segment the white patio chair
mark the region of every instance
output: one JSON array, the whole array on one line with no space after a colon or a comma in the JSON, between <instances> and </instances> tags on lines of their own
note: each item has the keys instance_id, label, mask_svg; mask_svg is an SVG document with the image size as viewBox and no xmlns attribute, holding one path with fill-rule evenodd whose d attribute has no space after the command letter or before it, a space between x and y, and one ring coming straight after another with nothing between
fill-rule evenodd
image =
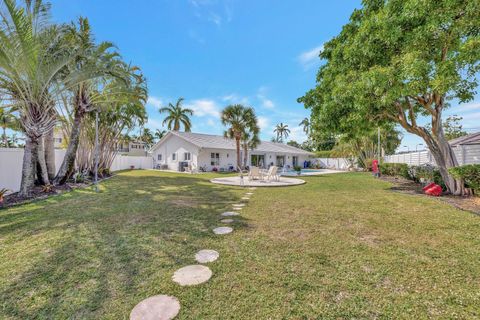
<instances>
[{"instance_id":1,"label":"white patio chair","mask_svg":"<svg viewBox=\"0 0 480 320\"><path fill-rule=\"evenodd\" d=\"M251 180L260 179L262 178L262 176L258 167L254 166L252 166L249 171L248 178L251 182Z\"/></svg>"},{"instance_id":2,"label":"white patio chair","mask_svg":"<svg viewBox=\"0 0 480 320\"><path fill-rule=\"evenodd\" d=\"M267 181L275 181L273 180L279 181L278 176L277 171L278 173L278 167L276 166L271 166L266 174L264 174L264 179L265 177Z\"/></svg>"}]
</instances>

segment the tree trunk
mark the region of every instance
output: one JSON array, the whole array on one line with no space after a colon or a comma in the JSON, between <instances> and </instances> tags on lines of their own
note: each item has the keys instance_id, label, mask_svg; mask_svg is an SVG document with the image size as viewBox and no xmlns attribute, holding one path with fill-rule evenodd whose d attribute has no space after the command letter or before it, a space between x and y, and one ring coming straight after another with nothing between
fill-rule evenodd
<instances>
[{"instance_id":1,"label":"tree trunk","mask_svg":"<svg viewBox=\"0 0 480 320\"><path fill-rule=\"evenodd\" d=\"M55 158L54 137L54 129L52 128L44 137L45 159L47 170L49 180L52 181L54 180L56 172L55 163Z\"/></svg>"},{"instance_id":2,"label":"tree trunk","mask_svg":"<svg viewBox=\"0 0 480 320\"><path fill-rule=\"evenodd\" d=\"M9 147L8 142L7 136L6 133L6 127L4 126L2 127L3 131L3 135L2 135L5 147L6 148L8 148Z\"/></svg>"},{"instance_id":3,"label":"tree trunk","mask_svg":"<svg viewBox=\"0 0 480 320\"><path fill-rule=\"evenodd\" d=\"M241 164L240 147L240 139L238 138L234 139L236 140L236 145L237 161L237 165L238 169L241 169Z\"/></svg>"},{"instance_id":4,"label":"tree trunk","mask_svg":"<svg viewBox=\"0 0 480 320\"><path fill-rule=\"evenodd\" d=\"M44 137L40 137L38 140L37 155L36 169L38 182L41 185L46 185L50 184L48 176L46 163L45 158L45 150Z\"/></svg>"},{"instance_id":5,"label":"tree trunk","mask_svg":"<svg viewBox=\"0 0 480 320\"><path fill-rule=\"evenodd\" d=\"M74 168L76 155L79 143L79 140L81 131L81 127L85 113L77 111L75 113L74 119L71 130L69 142L66 153L61 166L55 178L54 183L58 185L66 184L65 183L73 172Z\"/></svg>"},{"instance_id":6,"label":"tree trunk","mask_svg":"<svg viewBox=\"0 0 480 320\"><path fill-rule=\"evenodd\" d=\"M22 171L22 176L20 189L19 194L22 197L28 197L30 194L30 190L34 187L35 177L36 162L38 157L38 138L26 136L24 152Z\"/></svg>"},{"instance_id":7,"label":"tree trunk","mask_svg":"<svg viewBox=\"0 0 480 320\"><path fill-rule=\"evenodd\" d=\"M244 151L243 164L244 168L246 168L248 159L248 145L246 144L245 143L243 147Z\"/></svg>"}]
</instances>

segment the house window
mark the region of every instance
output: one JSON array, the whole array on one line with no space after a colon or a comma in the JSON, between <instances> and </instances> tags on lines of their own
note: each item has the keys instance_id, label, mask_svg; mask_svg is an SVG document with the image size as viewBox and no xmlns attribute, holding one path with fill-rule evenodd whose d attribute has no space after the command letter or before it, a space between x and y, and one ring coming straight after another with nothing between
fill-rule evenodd
<instances>
[{"instance_id":1,"label":"house window","mask_svg":"<svg viewBox=\"0 0 480 320\"><path fill-rule=\"evenodd\" d=\"M157 159L159 160L157 161L162 161L162 154L158 154Z\"/></svg>"},{"instance_id":2,"label":"house window","mask_svg":"<svg viewBox=\"0 0 480 320\"><path fill-rule=\"evenodd\" d=\"M220 157L219 153L211 153L211 165L214 166L219 166L220 164Z\"/></svg>"},{"instance_id":3,"label":"house window","mask_svg":"<svg viewBox=\"0 0 480 320\"><path fill-rule=\"evenodd\" d=\"M191 153L189 152L185 152L184 155L184 160L186 161L190 161L191 159Z\"/></svg>"},{"instance_id":4,"label":"house window","mask_svg":"<svg viewBox=\"0 0 480 320\"><path fill-rule=\"evenodd\" d=\"M176 153L173 153L172 156L172 160L175 161L176 161Z\"/></svg>"},{"instance_id":5,"label":"house window","mask_svg":"<svg viewBox=\"0 0 480 320\"><path fill-rule=\"evenodd\" d=\"M292 158L292 162L293 166L297 166L298 164L298 156L293 156Z\"/></svg>"}]
</instances>

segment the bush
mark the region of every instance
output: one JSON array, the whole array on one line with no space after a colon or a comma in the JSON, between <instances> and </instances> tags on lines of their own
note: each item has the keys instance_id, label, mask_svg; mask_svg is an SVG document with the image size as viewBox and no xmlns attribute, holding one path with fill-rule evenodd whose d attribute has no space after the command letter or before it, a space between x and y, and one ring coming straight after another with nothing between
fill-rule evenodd
<instances>
[{"instance_id":1,"label":"bush","mask_svg":"<svg viewBox=\"0 0 480 320\"><path fill-rule=\"evenodd\" d=\"M410 174L408 165L403 163L383 163L379 165L379 166L381 174L387 175L390 176L398 176L403 177L407 179L412 179L412 177Z\"/></svg>"},{"instance_id":2,"label":"bush","mask_svg":"<svg viewBox=\"0 0 480 320\"><path fill-rule=\"evenodd\" d=\"M480 164L472 164L470 165L466 165L452 168L448 169L451 175L458 179L464 179L466 188L472 188L476 192L480 192Z\"/></svg>"}]
</instances>

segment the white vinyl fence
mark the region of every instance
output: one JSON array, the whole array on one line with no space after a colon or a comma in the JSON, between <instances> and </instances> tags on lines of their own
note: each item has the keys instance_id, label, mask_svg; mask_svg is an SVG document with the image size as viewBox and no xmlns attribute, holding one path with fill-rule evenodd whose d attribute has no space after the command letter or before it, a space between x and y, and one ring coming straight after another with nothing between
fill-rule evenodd
<instances>
[{"instance_id":1,"label":"white vinyl fence","mask_svg":"<svg viewBox=\"0 0 480 320\"><path fill-rule=\"evenodd\" d=\"M428 164L435 165L435 161L429 150L422 150L424 151L413 152L393 155L384 157L384 161L387 163L405 163L412 166ZM453 148L455 154L459 165L476 164L480 164L480 144L476 144L472 145L461 145Z\"/></svg>"},{"instance_id":2,"label":"white vinyl fence","mask_svg":"<svg viewBox=\"0 0 480 320\"><path fill-rule=\"evenodd\" d=\"M12 191L18 191L20 187L22 168L23 156L24 150L21 148L0 148L0 189L6 188ZM149 169L153 168L153 159L150 157L117 155L114 160L110 169L112 171L116 171L128 169L132 166L136 169ZM56 169L59 169L65 155L65 150L55 149L55 161Z\"/></svg>"},{"instance_id":3,"label":"white vinyl fence","mask_svg":"<svg viewBox=\"0 0 480 320\"><path fill-rule=\"evenodd\" d=\"M319 164L322 168L326 168L338 170L346 170L351 166L351 162L345 158L315 158L311 160L312 164Z\"/></svg>"}]
</instances>

